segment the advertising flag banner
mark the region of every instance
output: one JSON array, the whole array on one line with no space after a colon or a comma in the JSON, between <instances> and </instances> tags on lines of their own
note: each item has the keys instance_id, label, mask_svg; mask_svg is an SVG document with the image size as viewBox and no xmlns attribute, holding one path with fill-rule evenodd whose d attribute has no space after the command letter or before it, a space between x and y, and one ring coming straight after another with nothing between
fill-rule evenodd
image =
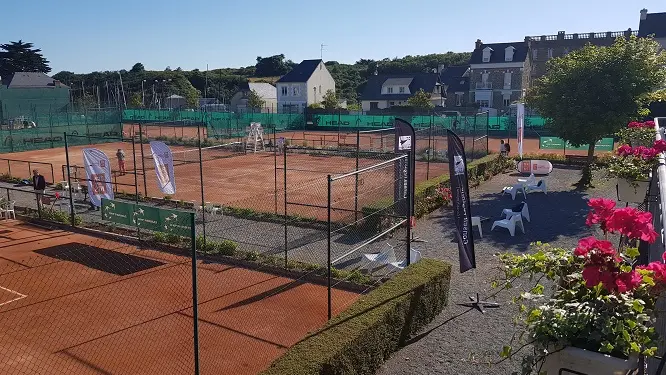
<instances>
[{"instance_id":1,"label":"advertising flag banner","mask_svg":"<svg viewBox=\"0 0 666 375\"><path fill-rule=\"evenodd\" d=\"M172 153L169 147L165 143L158 141L151 141L150 144L152 154L155 166L155 170L158 186L161 192L165 194L172 195L176 193L176 186Z\"/></svg>"},{"instance_id":2,"label":"advertising flag banner","mask_svg":"<svg viewBox=\"0 0 666 375\"><path fill-rule=\"evenodd\" d=\"M407 196L408 191L414 192L414 172L415 162L414 164L415 131L410 123L400 118L395 118L395 147L394 152L397 154L409 154L409 157L398 160L395 164L396 174L400 178L396 178L394 185L394 199L397 203L398 212L406 216L410 213L413 214L409 208L413 205L412 197ZM412 172L410 177L409 173L410 168Z\"/></svg>"},{"instance_id":3,"label":"advertising flag banner","mask_svg":"<svg viewBox=\"0 0 666 375\"><path fill-rule=\"evenodd\" d=\"M523 145L524 131L525 109L525 105L522 103L517 103L517 140L519 157L522 159L523 153Z\"/></svg>"},{"instance_id":4,"label":"advertising flag banner","mask_svg":"<svg viewBox=\"0 0 666 375\"><path fill-rule=\"evenodd\" d=\"M114 197L110 164L108 157L101 150L92 148L83 149L83 159L87 177L88 189L90 201L95 207L101 207L101 202L102 198L109 199L113 199Z\"/></svg>"},{"instance_id":5,"label":"advertising flag banner","mask_svg":"<svg viewBox=\"0 0 666 375\"><path fill-rule=\"evenodd\" d=\"M452 199L458 244L459 252L460 272L463 273L476 267L474 245L472 231L467 168L467 163L463 144L458 136L450 130L447 130L449 168Z\"/></svg>"}]
</instances>

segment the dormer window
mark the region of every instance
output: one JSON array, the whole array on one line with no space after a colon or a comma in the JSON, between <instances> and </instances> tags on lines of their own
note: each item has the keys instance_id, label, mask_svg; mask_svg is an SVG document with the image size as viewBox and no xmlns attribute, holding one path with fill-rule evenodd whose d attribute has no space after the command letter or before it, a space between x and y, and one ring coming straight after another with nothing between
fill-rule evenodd
<instances>
[{"instance_id":1,"label":"dormer window","mask_svg":"<svg viewBox=\"0 0 666 375\"><path fill-rule=\"evenodd\" d=\"M487 47L483 49L483 53L482 60L484 63L490 62L490 60L491 54L493 50L489 47Z\"/></svg>"},{"instance_id":2,"label":"dormer window","mask_svg":"<svg viewBox=\"0 0 666 375\"><path fill-rule=\"evenodd\" d=\"M401 86L400 88L399 86L399 93L403 94L405 91L405 87Z\"/></svg>"},{"instance_id":3,"label":"dormer window","mask_svg":"<svg viewBox=\"0 0 666 375\"><path fill-rule=\"evenodd\" d=\"M388 87L387 89L387 93L390 94L394 93L393 92L393 87Z\"/></svg>"},{"instance_id":4,"label":"dormer window","mask_svg":"<svg viewBox=\"0 0 666 375\"><path fill-rule=\"evenodd\" d=\"M513 55L514 57L515 48L512 46L510 46L505 49L505 60L506 62L510 62L513 61Z\"/></svg>"}]
</instances>

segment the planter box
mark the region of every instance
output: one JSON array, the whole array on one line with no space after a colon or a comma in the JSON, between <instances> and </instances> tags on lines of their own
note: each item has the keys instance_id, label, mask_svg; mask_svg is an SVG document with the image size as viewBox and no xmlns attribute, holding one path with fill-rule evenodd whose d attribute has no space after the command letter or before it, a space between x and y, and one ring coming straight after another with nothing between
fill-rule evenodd
<instances>
[{"instance_id":1,"label":"planter box","mask_svg":"<svg viewBox=\"0 0 666 375\"><path fill-rule=\"evenodd\" d=\"M546 357L544 365L541 370L547 375L626 375L630 370L638 369L638 359L632 357L628 359L623 359L600 353L572 347L567 347L562 350L549 355Z\"/></svg>"},{"instance_id":2,"label":"planter box","mask_svg":"<svg viewBox=\"0 0 666 375\"><path fill-rule=\"evenodd\" d=\"M645 199L650 185L650 181L636 181L632 182L627 180L617 178L617 193L619 201L634 203L642 203Z\"/></svg>"}]
</instances>

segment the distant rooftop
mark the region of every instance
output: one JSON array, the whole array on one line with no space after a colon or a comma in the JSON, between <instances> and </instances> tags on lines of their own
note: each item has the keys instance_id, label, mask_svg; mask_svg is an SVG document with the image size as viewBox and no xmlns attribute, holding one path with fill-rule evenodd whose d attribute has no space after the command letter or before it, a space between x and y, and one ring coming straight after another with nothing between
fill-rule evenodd
<instances>
[{"instance_id":1,"label":"distant rooftop","mask_svg":"<svg viewBox=\"0 0 666 375\"><path fill-rule=\"evenodd\" d=\"M12 77L5 79L3 76L2 83L3 85L7 85L8 88L35 88L54 87L58 86L63 87L67 87L67 86L41 72L16 72Z\"/></svg>"},{"instance_id":2,"label":"distant rooftop","mask_svg":"<svg viewBox=\"0 0 666 375\"><path fill-rule=\"evenodd\" d=\"M646 37L653 34L655 38L666 38L666 12L662 13L645 13L645 19L641 19L640 24L638 36L642 37Z\"/></svg>"},{"instance_id":3,"label":"distant rooftop","mask_svg":"<svg viewBox=\"0 0 666 375\"><path fill-rule=\"evenodd\" d=\"M554 35L527 36L524 40L541 41L566 40L583 39L614 39L621 36L634 35L638 35L638 31L635 31L630 29L625 31L616 31L598 32L576 33L566 33L565 31L561 31Z\"/></svg>"}]
</instances>

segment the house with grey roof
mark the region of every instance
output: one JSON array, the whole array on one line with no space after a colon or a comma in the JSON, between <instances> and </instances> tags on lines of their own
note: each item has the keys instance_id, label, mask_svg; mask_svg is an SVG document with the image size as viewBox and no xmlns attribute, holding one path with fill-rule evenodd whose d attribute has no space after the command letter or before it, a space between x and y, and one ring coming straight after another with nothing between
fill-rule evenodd
<instances>
[{"instance_id":1,"label":"house with grey roof","mask_svg":"<svg viewBox=\"0 0 666 375\"><path fill-rule=\"evenodd\" d=\"M259 82L248 82L230 99L230 109L234 112L245 112L250 111L266 113L267 112L277 112L277 88L269 83ZM252 91L256 92L264 102L263 108L252 109L247 106L249 95Z\"/></svg>"},{"instance_id":2,"label":"house with grey roof","mask_svg":"<svg viewBox=\"0 0 666 375\"><path fill-rule=\"evenodd\" d=\"M528 41L504 43L495 43L487 44L477 39L470 61L470 69L469 73L471 101L477 103L482 110L494 109L502 111L507 111L512 103L519 100L523 97L524 91L530 84L531 62L529 54L529 45Z\"/></svg>"},{"instance_id":3,"label":"house with grey roof","mask_svg":"<svg viewBox=\"0 0 666 375\"><path fill-rule=\"evenodd\" d=\"M641 37L645 37L652 36L661 44L662 48L666 48L666 12L658 13L648 13L647 8L640 11L640 20L638 36Z\"/></svg>"},{"instance_id":4,"label":"house with grey roof","mask_svg":"<svg viewBox=\"0 0 666 375\"><path fill-rule=\"evenodd\" d=\"M6 77L1 77L0 92L0 120L4 120L16 118L25 118L34 120L35 116L57 112L62 110L68 106L70 102L70 89L69 87L41 72L18 72Z\"/></svg>"},{"instance_id":5,"label":"house with grey roof","mask_svg":"<svg viewBox=\"0 0 666 375\"><path fill-rule=\"evenodd\" d=\"M335 81L321 59L314 60L304 60L285 75L277 81L277 102L278 112L283 113L300 113L309 105L323 102L323 97L328 90L335 92Z\"/></svg>"},{"instance_id":6,"label":"house with grey roof","mask_svg":"<svg viewBox=\"0 0 666 375\"><path fill-rule=\"evenodd\" d=\"M460 66L452 66L441 68L439 75L439 80L445 89L447 94L444 99L444 103L443 107L465 107L469 105L470 65L462 65Z\"/></svg>"},{"instance_id":7,"label":"house with grey roof","mask_svg":"<svg viewBox=\"0 0 666 375\"><path fill-rule=\"evenodd\" d=\"M386 75L376 75L370 76L361 97L362 110L367 111L389 108L395 106L402 106L406 105L409 98L421 90L431 95L431 100L434 106L438 106L444 104L440 91L439 78L438 74L434 73L404 73L406 74Z\"/></svg>"}]
</instances>

